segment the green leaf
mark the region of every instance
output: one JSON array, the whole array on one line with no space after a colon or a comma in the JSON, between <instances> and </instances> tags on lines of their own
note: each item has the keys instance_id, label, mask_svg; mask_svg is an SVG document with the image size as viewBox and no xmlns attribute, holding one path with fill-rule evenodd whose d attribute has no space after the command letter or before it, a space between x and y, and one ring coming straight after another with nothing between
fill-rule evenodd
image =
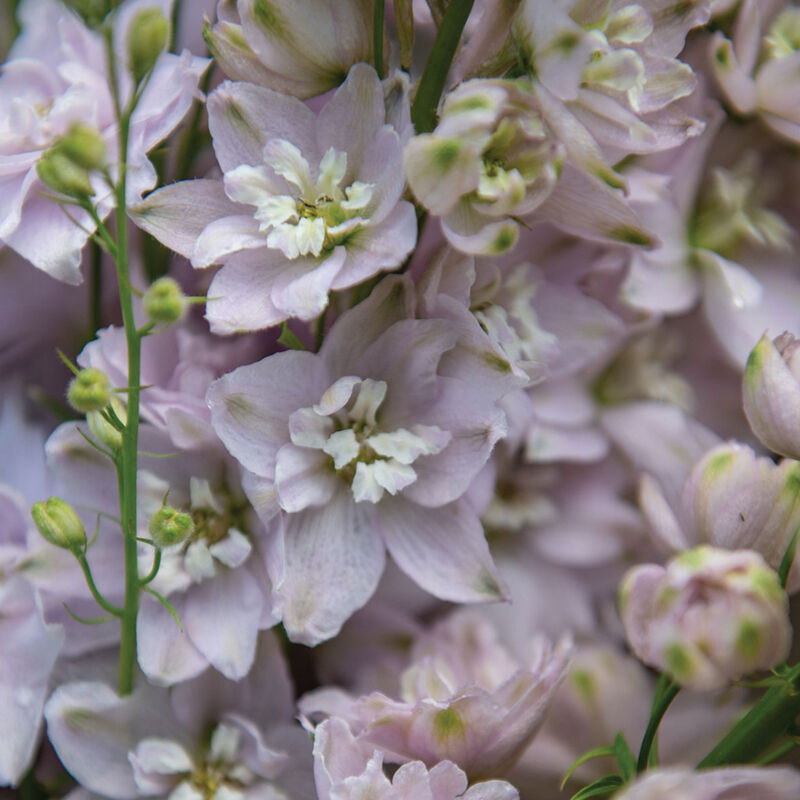
<instances>
[{"instance_id":1,"label":"green leaf","mask_svg":"<svg viewBox=\"0 0 800 800\"><path fill-rule=\"evenodd\" d=\"M778 574L781 585L785 590L789 572L795 559L797 541L800 534L800 527L794 533L788 546L784 554L778 570Z\"/></svg>"},{"instance_id":2,"label":"green leaf","mask_svg":"<svg viewBox=\"0 0 800 800\"><path fill-rule=\"evenodd\" d=\"M590 760L601 757L614 757L616 753L615 749L610 746L605 746L593 749L585 753L576 760L569 768L564 776L559 788L562 790L568 780L577 768Z\"/></svg>"},{"instance_id":3,"label":"green leaf","mask_svg":"<svg viewBox=\"0 0 800 800\"><path fill-rule=\"evenodd\" d=\"M290 349L297 350L306 350L308 349L294 332L289 329L287 323L283 322L282 324L281 333L277 341Z\"/></svg>"},{"instance_id":4,"label":"green leaf","mask_svg":"<svg viewBox=\"0 0 800 800\"><path fill-rule=\"evenodd\" d=\"M622 732L618 732L614 740L613 748L621 773L624 782L628 782L636 772L636 761Z\"/></svg>"},{"instance_id":5,"label":"green leaf","mask_svg":"<svg viewBox=\"0 0 800 800\"><path fill-rule=\"evenodd\" d=\"M623 785L623 780L617 775L607 775L598 779L572 796L571 800L586 800L586 798L597 797L609 794Z\"/></svg>"}]
</instances>

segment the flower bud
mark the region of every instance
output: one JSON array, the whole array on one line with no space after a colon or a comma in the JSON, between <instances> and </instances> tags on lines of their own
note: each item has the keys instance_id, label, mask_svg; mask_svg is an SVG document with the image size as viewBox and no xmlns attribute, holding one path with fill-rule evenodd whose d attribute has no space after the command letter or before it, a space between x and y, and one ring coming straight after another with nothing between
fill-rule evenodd
<instances>
[{"instance_id":1,"label":"flower bud","mask_svg":"<svg viewBox=\"0 0 800 800\"><path fill-rule=\"evenodd\" d=\"M718 689L754 670L771 668L787 656L791 640L787 597L776 574L756 552L743 550L729 551L703 546L682 553L663 567L654 564L640 565L628 571L620 586L620 612L630 647L644 663L659 669L687 688L698 690Z\"/></svg>"},{"instance_id":2,"label":"flower bud","mask_svg":"<svg viewBox=\"0 0 800 800\"><path fill-rule=\"evenodd\" d=\"M84 368L70 382L67 393L67 399L70 405L77 411L84 413L101 410L109 404L112 394L110 383L106 375L100 370L93 368Z\"/></svg>"},{"instance_id":3,"label":"flower bud","mask_svg":"<svg viewBox=\"0 0 800 800\"><path fill-rule=\"evenodd\" d=\"M766 332L750 353L746 364L743 382L743 398L744 410L751 428L758 438L774 452L796 459L800 459L800 344L791 333L786 332L771 342Z\"/></svg>"},{"instance_id":4,"label":"flower bud","mask_svg":"<svg viewBox=\"0 0 800 800\"><path fill-rule=\"evenodd\" d=\"M140 82L153 67L166 46L169 32L169 25L168 21L159 8L152 7L144 9L137 13L133 19L128 30L127 43L130 70L136 82Z\"/></svg>"},{"instance_id":5,"label":"flower bud","mask_svg":"<svg viewBox=\"0 0 800 800\"><path fill-rule=\"evenodd\" d=\"M50 188L62 194L78 199L85 199L95 194L91 184L88 171L75 162L56 147L44 153L37 163L37 173L42 182Z\"/></svg>"},{"instance_id":6,"label":"flower bud","mask_svg":"<svg viewBox=\"0 0 800 800\"><path fill-rule=\"evenodd\" d=\"M169 277L162 277L155 281L146 292L143 300L145 311L152 322L169 324L181 320L187 308L188 302L179 285L175 280Z\"/></svg>"},{"instance_id":7,"label":"flower bud","mask_svg":"<svg viewBox=\"0 0 800 800\"><path fill-rule=\"evenodd\" d=\"M677 797L683 800L719 800L739 798L757 798L773 800L795 800L800 794L800 771L788 766L737 766L698 771L685 767L673 767L648 770L613 796L617 800L669 800Z\"/></svg>"},{"instance_id":8,"label":"flower bud","mask_svg":"<svg viewBox=\"0 0 800 800\"><path fill-rule=\"evenodd\" d=\"M90 431L96 440L106 446L113 452L118 452L122 447L122 433L104 417L102 411L90 411L86 416ZM116 415L123 423L127 423L127 409L116 396L112 396L110 406Z\"/></svg>"},{"instance_id":9,"label":"flower bud","mask_svg":"<svg viewBox=\"0 0 800 800\"><path fill-rule=\"evenodd\" d=\"M57 146L58 150L79 166L87 170L99 169L105 162L106 150L105 142L96 129L84 123L74 123L64 138L60 140Z\"/></svg>"},{"instance_id":10,"label":"flower bud","mask_svg":"<svg viewBox=\"0 0 800 800\"><path fill-rule=\"evenodd\" d=\"M158 547L168 547L180 543L193 534L194 526L193 519L189 514L168 506L163 506L150 517L148 529L153 540Z\"/></svg>"},{"instance_id":11,"label":"flower bud","mask_svg":"<svg viewBox=\"0 0 800 800\"><path fill-rule=\"evenodd\" d=\"M81 554L86 544L86 536L84 527L79 517L69 504L57 497L50 497L47 501L35 503L31 509L31 515L42 537L57 547L69 550L77 555Z\"/></svg>"}]
</instances>

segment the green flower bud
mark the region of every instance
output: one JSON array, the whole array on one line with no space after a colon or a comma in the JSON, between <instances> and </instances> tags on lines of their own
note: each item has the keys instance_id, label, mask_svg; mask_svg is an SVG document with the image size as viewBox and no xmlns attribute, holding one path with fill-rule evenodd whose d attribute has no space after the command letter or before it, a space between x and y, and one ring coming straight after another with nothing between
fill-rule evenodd
<instances>
[{"instance_id":1,"label":"green flower bud","mask_svg":"<svg viewBox=\"0 0 800 800\"><path fill-rule=\"evenodd\" d=\"M130 71L138 84L152 68L167 44L169 32L169 23L159 8L152 7L141 10L133 19L128 30L127 44Z\"/></svg>"},{"instance_id":2,"label":"green flower bud","mask_svg":"<svg viewBox=\"0 0 800 800\"><path fill-rule=\"evenodd\" d=\"M150 517L148 529L153 540L158 547L167 547L178 544L193 534L194 526L193 519L189 514L167 506L163 506Z\"/></svg>"},{"instance_id":3,"label":"green flower bud","mask_svg":"<svg viewBox=\"0 0 800 800\"><path fill-rule=\"evenodd\" d=\"M168 324L181 320L189 304L178 283L170 277L162 277L154 282L145 293L143 302L145 310L149 318L155 322Z\"/></svg>"},{"instance_id":4,"label":"green flower bud","mask_svg":"<svg viewBox=\"0 0 800 800\"><path fill-rule=\"evenodd\" d=\"M86 416L89 428L95 440L103 444L115 453L120 451L122 447L122 433L104 417L102 411L90 411ZM116 415L123 423L127 423L127 413L126 408L117 396L111 396L110 406Z\"/></svg>"},{"instance_id":5,"label":"green flower bud","mask_svg":"<svg viewBox=\"0 0 800 800\"><path fill-rule=\"evenodd\" d=\"M85 199L95 194L91 184L88 171L75 162L56 147L46 151L37 164L37 172L39 177L46 186L62 194L78 199Z\"/></svg>"},{"instance_id":6,"label":"green flower bud","mask_svg":"<svg viewBox=\"0 0 800 800\"><path fill-rule=\"evenodd\" d=\"M89 28L95 29L99 28L107 12L107 7L106 0L65 0L65 5L70 8L78 14Z\"/></svg>"},{"instance_id":7,"label":"green flower bud","mask_svg":"<svg viewBox=\"0 0 800 800\"><path fill-rule=\"evenodd\" d=\"M75 555L80 555L86 545L86 534L81 520L70 505L58 497L51 497L45 502L36 502L31 509L31 515L39 531L45 540L58 547L72 551Z\"/></svg>"},{"instance_id":8,"label":"green flower bud","mask_svg":"<svg viewBox=\"0 0 800 800\"><path fill-rule=\"evenodd\" d=\"M96 129L83 123L74 123L64 138L57 143L57 150L65 155L78 166L88 170L98 169L105 163L106 153L105 142Z\"/></svg>"},{"instance_id":9,"label":"green flower bud","mask_svg":"<svg viewBox=\"0 0 800 800\"><path fill-rule=\"evenodd\" d=\"M101 410L107 406L111 400L111 386L105 374L96 368L87 368L81 370L70 382L67 393L67 399L70 405L77 411L84 413Z\"/></svg>"}]
</instances>

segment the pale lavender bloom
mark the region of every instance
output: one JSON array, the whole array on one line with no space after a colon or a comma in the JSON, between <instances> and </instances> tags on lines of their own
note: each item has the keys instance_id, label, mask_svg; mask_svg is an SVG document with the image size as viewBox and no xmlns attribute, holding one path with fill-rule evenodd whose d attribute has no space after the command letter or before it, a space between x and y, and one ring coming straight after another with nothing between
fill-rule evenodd
<instances>
[{"instance_id":1,"label":"pale lavender bloom","mask_svg":"<svg viewBox=\"0 0 800 800\"><path fill-rule=\"evenodd\" d=\"M42 154L79 121L97 128L105 142L113 174L118 149L117 130L110 87L107 60L102 35L86 28L77 16L55 0L32 0L19 6L23 32L12 49L0 80L0 161L3 173L0 206L0 240L50 275L68 283L81 283L80 252L95 224L84 210L71 207L69 217L55 201L43 195L51 193L38 179L36 166ZM209 62L186 51L181 56L165 53L159 57L131 120L127 186L128 202L135 202L156 183L156 173L146 154L168 135L187 112L197 92L197 81ZM128 26L138 8L156 6L169 12L170 2L132 0L115 11L114 46L117 53L124 53ZM91 180L96 193L93 201L101 218L107 216L114 204L113 192L98 176ZM122 56L118 56L122 99L125 103L134 90Z\"/></svg>"},{"instance_id":2,"label":"pale lavender bloom","mask_svg":"<svg viewBox=\"0 0 800 800\"><path fill-rule=\"evenodd\" d=\"M800 793L800 772L794 768L783 766L766 767L750 766L734 766L710 770L696 771L686 767L681 768L649 770L626 788L614 795L615 800L670 800L679 797L683 800L751 800L756 797L760 800L794 800Z\"/></svg>"},{"instance_id":3,"label":"pale lavender bloom","mask_svg":"<svg viewBox=\"0 0 800 800\"><path fill-rule=\"evenodd\" d=\"M425 589L443 599L471 603L505 596L476 514L462 496L485 463L496 441L505 433L505 417L496 400L519 384L509 364L490 352L468 348L472 331L450 320L407 318L414 308L410 284L402 278L386 278L368 299L339 318L326 336L319 354L295 351L275 354L253 365L241 367L213 384L208 395L214 428L228 449L254 476L247 490L262 518L269 519L280 510L280 531L268 546L267 563L273 583L284 602L283 621L291 637L311 644L333 636L346 618L372 595L383 570L386 547L399 567Z\"/></svg>"},{"instance_id":4,"label":"pale lavender bloom","mask_svg":"<svg viewBox=\"0 0 800 800\"><path fill-rule=\"evenodd\" d=\"M797 459L800 455L800 363L798 343L794 336L787 331L772 342L766 332L751 352L746 363L743 382L743 400L744 410L751 428L761 441L774 452Z\"/></svg>"},{"instance_id":5,"label":"pale lavender bloom","mask_svg":"<svg viewBox=\"0 0 800 800\"><path fill-rule=\"evenodd\" d=\"M630 153L649 153L672 148L702 131L703 123L691 117L678 101L692 93L697 80L691 68L677 59L689 30L706 22L710 14L706 0L667 5L661 0L642 0L638 4L619 0L599 6L571 0L565 3L552 0L525 0L512 23L514 41L532 67L535 77L568 108L616 160Z\"/></svg>"},{"instance_id":6,"label":"pale lavender bloom","mask_svg":"<svg viewBox=\"0 0 800 800\"><path fill-rule=\"evenodd\" d=\"M646 473L640 480L639 501L654 538L660 549L673 553L701 544L732 550L749 549L759 552L773 569L777 570L800 522L797 500L800 493L800 464L787 459L776 465L771 459L757 456L748 446L733 442L720 445L710 450L696 463L677 496L669 491L666 495L656 480ZM788 589L796 592L800 586L800 571L796 566L789 574Z\"/></svg>"},{"instance_id":7,"label":"pale lavender bloom","mask_svg":"<svg viewBox=\"0 0 800 800\"><path fill-rule=\"evenodd\" d=\"M169 796L176 800L253 800L266 797L291 797L295 800L314 800L310 737L293 722L292 685L275 636L266 633L261 636L255 667L248 677L234 683L212 671L172 689L170 693L142 682L130 696L120 697L105 684L94 682L67 683L57 688L45 708L49 738L64 766L84 788L114 800L129 800L141 796Z\"/></svg>"},{"instance_id":8,"label":"pale lavender bloom","mask_svg":"<svg viewBox=\"0 0 800 800\"><path fill-rule=\"evenodd\" d=\"M32 565L36 555L28 549L27 540L31 533L22 497L9 487L0 483L0 639L3 643L0 659L0 716L4 725L4 732L0 739L0 786L16 785L23 776L35 752L41 727L42 711L47 694L51 671L64 642L64 631L60 626L49 624L45 621L40 595L26 579L26 573Z\"/></svg>"},{"instance_id":9,"label":"pale lavender bloom","mask_svg":"<svg viewBox=\"0 0 800 800\"><path fill-rule=\"evenodd\" d=\"M259 351L257 341L245 338L231 341L221 341L184 325L175 325L143 340L141 351L141 383L147 388L141 393L140 408L141 418L167 433L177 449L192 449L219 446L219 441L210 425L210 413L205 402L205 394L212 381L231 369L254 358ZM87 344L77 359L79 366L97 368L106 374L114 387L127 386L127 347L124 329L112 326L97 331L97 338Z\"/></svg>"},{"instance_id":10,"label":"pale lavender bloom","mask_svg":"<svg viewBox=\"0 0 800 800\"><path fill-rule=\"evenodd\" d=\"M317 115L299 100L251 84L225 82L208 98L209 124L218 161L224 173L222 181L203 180L178 183L151 194L135 211L139 225L171 248L191 259L195 268L223 262L208 291L207 315L213 332L222 334L269 327L293 316L310 321L327 307L329 292L353 286L385 270L399 266L416 242L416 220L412 204L401 199L404 189L399 133L386 123L383 89L375 71L367 65L355 65L344 83Z\"/></svg>"},{"instance_id":11,"label":"pale lavender bloom","mask_svg":"<svg viewBox=\"0 0 800 800\"><path fill-rule=\"evenodd\" d=\"M625 172L631 189L631 205L663 243L653 251L632 251L628 257L627 271L619 297L634 309L654 314L684 313L701 301L704 315L731 363L742 365L755 342L767 326L794 327L799 324L797 309L800 293L789 254L792 230L788 223L767 205L771 182L765 178L759 156L753 150L745 152L734 166L705 167L710 145L724 144L726 130L717 138L723 116L717 107L706 108L707 133L671 153L669 159L652 164L659 172L650 172L637 168Z\"/></svg>"},{"instance_id":12,"label":"pale lavender bloom","mask_svg":"<svg viewBox=\"0 0 800 800\"><path fill-rule=\"evenodd\" d=\"M325 712L346 718L360 739L382 749L390 760L420 759L430 766L444 759L453 761L472 777L500 774L512 765L542 725L554 692L565 675L570 647L566 640L554 647L540 637L529 642L528 658L522 664L501 646L494 628L474 610L454 614L438 624L416 642L411 652L411 663L401 676L401 701L376 693L354 699L335 689L321 689L302 698L299 706L304 713Z\"/></svg>"},{"instance_id":13,"label":"pale lavender bloom","mask_svg":"<svg viewBox=\"0 0 800 800\"><path fill-rule=\"evenodd\" d=\"M301 5L292 0L220 0L217 9L217 22L212 26L205 24L203 34L209 50L225 75L234 80L246 81L301 98L307 98L318 95L343 83L351 67L358 62L372 63L372 3L368 0L312 0Z\"/></svg>"},{"instance_id":14,"label":"pale lavender bloom","mask_svg":"<svg viewBox=\"0 0 800 800\"><path fill-rule=\"evenodd\" d=\"M445 97L438 125L433 132L416 136L406 144L404 156L405 170L411 189L425 207L442 218L443 231L451 244L462 252L498 256L515 246L520 229L516 218L547 220L578 236L650 247L656 242L643 227L624 199L625 180L608 166L590 133L545 87L527 80L474 80L464 83Z\"/></svg>"},{"instance_id":15,"label":"pale lavender bloom","mask_svg":"<svg viewBox=\"0 0 800 800\"><path fill-rule=\"evenodd\" d=\"M653 564L638 565L628 572L620 585L619 596L620 612L628 641L635 654L645 663L663 671L683 686L698 690L721 689L749 672L774 666L787 656L792 639L787 597L776 576L757 552L745 550L725 551L705 545L682 553L663 567Z\"/></svg>"},{"instance_id":16,"label":"pale lavender bloom","mask_svg":"<svg viewBox=\"0 0 800 800\"><path fill-rule=\"evenodd\" d=\"M726 101L739 116L756 115L777 134L793 142L800 142L800 96L798 92L796 76L800 63L800 10L794 4L779 0L742 0L733 29L732 39L728 39L721 31L715 32L708 45L709 63Z\"/></svg>"},{"instance_id":17,"label":"pale lavender bloom","mask_svg":"<svg viewBox=\"0 0 800 800\"><path fill-rule=\"evenodd\" d=\"M345 722L333 717L315 728L314 754L317 795L319 800L356 800L367 797L377 800L418 800L425 797L434 800L454 800L458 797L464 800L518 800L519 795L515 788L505 781L494 780L476 784L468 789L467 775L451 761L441 761L429 770L421 761L411 761L401 766L389 781L383 770L384 754L352 736Z\"/></svg>"}]
</instances>

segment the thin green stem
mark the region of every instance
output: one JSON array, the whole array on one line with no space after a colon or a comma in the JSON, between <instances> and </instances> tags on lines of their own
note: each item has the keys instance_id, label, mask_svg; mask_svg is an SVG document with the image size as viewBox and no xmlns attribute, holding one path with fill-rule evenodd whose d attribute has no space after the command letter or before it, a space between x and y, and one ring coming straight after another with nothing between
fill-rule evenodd
<instances>
[{"instance_id":1,"label":"thin green stem","mask_svg":"<svg viewBox=\"0 0 800 800\"><path fill-rule=\"evenodd\" d=\"M141 578L139 582L140 586L145 586L151 582L156 576L160 568L162 553L160 549L156 548L154 552L154 556L152 566L150 572L143 578Z\"/></svg>"},{"instance_id":2,"label":"thin green stem","mask_svg":"<svg viewBox=\"0 0 800 800\"><path fill-rule=\"evenodd\" d=\"M444 88L448 72L465 24L473 6L474 0L451 0L446 9L423 72L411 110L411 118L417 134L432 131L436 125L436 114L439 101Z\"/></svg>"},{"instance_id":3,"label":"thin green stem","mask_svg":"<svg viewBox=\"0 0 800 800\"><path fill-rule=\"evenodd\" d=\"M671 681L667 676L661 675L656 690L650 717L647 728L643 737L637 761L637 774L647 769L649 763L651 751L661 720L672 702L680 690L680 686Z\"/></svg>"},{"instance_id":4,"label":"thin green stem","mask_svg":"<svg viewBox=\"0 0 800 800\"><path fill-rule=\"evenodd\" d=\"M121 622L121 637L119 658L118 689L120 696L132 693L136 658L136 623L138 612L140 587L138 571L137 532L137 483L141 353L141 338L137 330L134 316L128 257L126 190L127 186L127 158L131 116L141 94L142 84L138 87L124 111L120 100L117 67L110 27L106 27L107 56L111 90L115 113L119 126L118 176L115 187L116 203L116 270L121 311L126 339L128 363L128 389L127 421L122 432L122 447L115 461L117 468L120 499L120 516L124 542L125 591Z\"/></svg>"},{"instance_id":5,"label":"thin green stem","mask_svg":"<svg viewBox=\"0 0 800 800\"><path fill-rule=\"evenodd\" d=\"M100 592L96 585L89 565L85 555L79 555L77 559L83 571L87 585L96 601L104 610L113 615L119 617L123 614L123 610L107 601Z\"/></svg>"},{"instance_id":6,"label":"thin green stem","mask_svg":"<svg viewBox=\"0 0 800 800\"><path fill-rule=\"evenodd\" d=\"M92 241L91 248L90 285L89 310L89 340L94 339L97 331L101 326L102 274L102 250L98 243Z\"/></svg>"},{"instance_id":7,"label":"thin green stem","mask_svg":"<svg viewBox=\"0 0 800 800\"><path fill-rule=\"evenodd\" d=\"M373 33L373 46L374 66L381 81L384 77L383 66L384 11L385 9L385 0L374 0Z\"/></svg>"}]
</instances>

